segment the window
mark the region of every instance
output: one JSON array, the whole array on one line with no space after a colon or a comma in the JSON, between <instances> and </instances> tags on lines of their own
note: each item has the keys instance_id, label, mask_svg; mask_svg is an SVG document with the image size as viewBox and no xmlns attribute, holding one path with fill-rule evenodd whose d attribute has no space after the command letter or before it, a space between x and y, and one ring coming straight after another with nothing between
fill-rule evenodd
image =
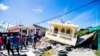
<instances>
[{"instance_id":1,"label":"window","mask_svg":"<svg viewBox=\"0 0 100 56\"><path fill-rule=\"evenodd\" d=\"M54 33L57 33L58 32L58 28L54 28Z\"/></svg>"},{"instance_id":2,"label":"window","mask_svg":"<svg viewBox=\"0 0 100 56\"><path fill-rule=\"evenodd\" d=\"M72 33L71 32L69 28L66 32L68 34Z\"/></svg>"},{"instance_id":3,"label":"window","mask_svg":"<svg viewBox=\"0 0 100 56\"><path fill-rule=\"evenodd\" d=\"M65 31L64 27L61 31L63 34Z\"/></svg>"},{"instance_id":4,"label":"window","mask_svg":"<svg viewBox=\"0 0 100 56\"><path fill-rule=\"evenodd\" d=\"M27 33L27 30L22 30L23 33Z\"/></svg>"}]
</instances>

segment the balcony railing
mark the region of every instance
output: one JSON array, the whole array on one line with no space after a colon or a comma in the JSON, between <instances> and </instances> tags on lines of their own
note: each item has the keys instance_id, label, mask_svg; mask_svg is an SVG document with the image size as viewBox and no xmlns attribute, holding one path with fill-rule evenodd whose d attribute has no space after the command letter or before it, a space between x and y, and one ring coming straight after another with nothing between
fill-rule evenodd
<instances>
[{"instance_id":1,"label":"balcony railing","mask_svg":"<svg viewBox=\"0 0 100 56\"><path fill-rule=\"evenodd\" d=\"M49 35L60 38L67 39L71 40L72 35L71 34L67 34L59 32L58 33L54 33L51 31L47 31L46 34Z\"/></svg>"}]
</instances>

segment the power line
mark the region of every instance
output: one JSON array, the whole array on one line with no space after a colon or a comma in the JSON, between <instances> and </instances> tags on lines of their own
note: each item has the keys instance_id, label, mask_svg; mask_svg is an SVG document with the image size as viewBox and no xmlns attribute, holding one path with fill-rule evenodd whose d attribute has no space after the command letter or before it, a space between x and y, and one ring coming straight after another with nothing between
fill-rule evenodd
<instances>
[{"instance_id":1,"label":"power line","mask_svg":"<svg viewBox=\"0 0 100 56\"><path fill-rule=\"evenodd\" d=\"M68 14L72 12L80 9L87 6L96 2L98 0L93 0L95 1L92 1L86 4L74 9L70 11L64 13L55 17L42 21L38 23L35 24L38 24L43 23L49 21L63 16Z\"/></svg>"}]
</instances>

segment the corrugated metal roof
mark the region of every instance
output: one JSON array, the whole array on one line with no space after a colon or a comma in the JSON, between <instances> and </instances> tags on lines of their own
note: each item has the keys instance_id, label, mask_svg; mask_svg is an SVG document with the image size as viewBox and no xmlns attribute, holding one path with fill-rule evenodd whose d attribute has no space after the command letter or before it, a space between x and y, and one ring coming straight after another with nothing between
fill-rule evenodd
<instances>
[{"instance_id":1,"label":"corrugated metal roof","mask_svg":"<svg viewBox=\"0 0 100 56\"><path fill-rule=\"evenodd\" d=\"M100 30L100 25L98 26L88 28L89 30L89 32Z\"/></svg>"}]
</instances>

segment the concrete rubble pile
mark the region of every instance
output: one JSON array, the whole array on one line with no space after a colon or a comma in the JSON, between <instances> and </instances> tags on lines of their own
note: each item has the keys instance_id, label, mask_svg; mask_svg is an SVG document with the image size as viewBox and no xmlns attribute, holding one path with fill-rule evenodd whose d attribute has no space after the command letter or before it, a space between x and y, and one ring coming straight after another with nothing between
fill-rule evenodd
<instances>
[{"instance_id":1,"label":"concrete rubble pile","mask_svg":"<svg viewBox=\"0 0 100 56\"><path fill-rule=\"evenodd\" d=\"M47 56L45 55L49 56L47 55L54 56L65 56L63 55L68 56L66 55L71 56L75 55L78 56L76 55L84 56L88 56L90 53L91 56L95 56L94 51L93 53L92 49L87 49L81 48L77 49L79 48L74 48L74 47L70 45L66 45L59 43L54 44L56 43L52 43L54 42L49 39L45 37L42 39L41 40L41 44L38 46L37 47L38 52L37 50L38 53L39 51L41 56ZM93 33L89 34L89 35L93 35ZM51 47L49 50L48 47ZM90 37L88 35L86 36ZM43 40L44 39L46 40ZM41 52L41 50L42 50L42 51ZM50 53L50 51L51 51L51 52ZM53 52L53 53L52 54L52 52Z\"/></svg>"}]
</instances>

